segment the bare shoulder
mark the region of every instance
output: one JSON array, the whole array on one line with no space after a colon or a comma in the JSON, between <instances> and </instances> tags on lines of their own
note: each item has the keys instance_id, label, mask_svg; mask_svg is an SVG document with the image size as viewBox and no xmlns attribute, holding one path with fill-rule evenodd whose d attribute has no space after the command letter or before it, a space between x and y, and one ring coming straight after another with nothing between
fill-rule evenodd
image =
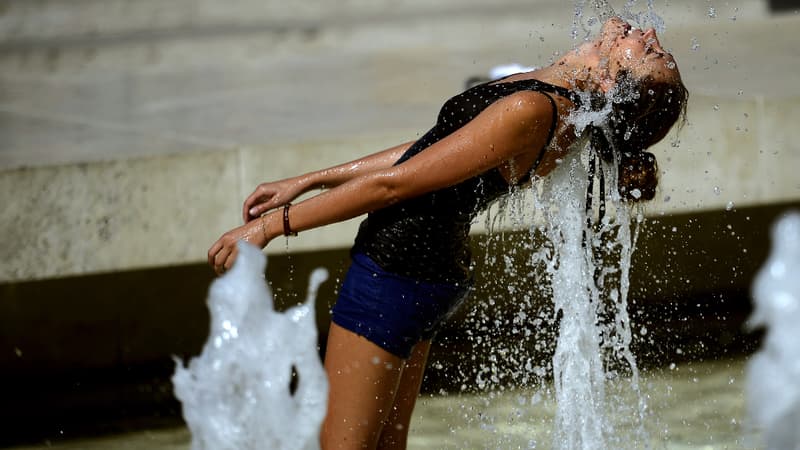
<instances>
[{"instance_id":1,"label":"bare shoulder","mask_svg":"<svg viewBox=\"0 0 800 450\"><path fill-rule=\"evenodd\" d=\"M499 109L505 113L510 113L522 118L528 118L535 119L546 118L549 120L552 116L553 104L546 94L534 91L523 90L509 95L495 102L493 109Z\"/></svg>"},{"instance_id":2,"label":"bare shoulder","mask_svg":"<svg viewBox=\"0 0 800 450\"><path fill-rule=\"evenodd\" d=\"M532 126L539 128L542 124L548 129L553 119L553 105L550 99L545 94L534 91L520 91L501 98L483 112L496 117L499 120L512 129L517 129L521 128L530 130Z\"/></svg>"}]
</instances>

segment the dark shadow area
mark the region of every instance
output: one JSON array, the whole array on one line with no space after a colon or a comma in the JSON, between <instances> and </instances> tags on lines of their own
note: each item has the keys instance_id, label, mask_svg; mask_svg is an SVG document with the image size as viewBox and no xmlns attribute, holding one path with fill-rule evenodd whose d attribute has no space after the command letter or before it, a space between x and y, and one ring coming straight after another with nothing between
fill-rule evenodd
<instances>
[{"instance_id":1,"label":"dark shadow area","mask_svg":"<svg viewBox=\"0 0 800 450\"><path fill-rule=\"evenodd\" d=\"M774 13L797 13L800 9L800 1L796 0L768 0L768 6L770 11Z\"/></svg>"},{"instance_id":2,"label":"dark shadow area","mask_svg":"<svg viewBox=\"0 0 800 450\"><path fill-rule=\"evenodd\" d=\"M180 407L173 395L170 380L174 368L173 355L185 359L198 354L207 336L209 320L204 298L214 275L207 266L201 264L0 285L0 392L3 402L0 418L7 432L0 434L0 446L51 441L181 424ZM648 219L642 229L632 263L629 312L633 326L633 349L641 367L660 367L675 362L733 357L751 353L758 345L759 333L747 333L742 326L750 312L750 283L769 250L769 228L777 215L792 207L800 209L800 202ZM551 304L539 288L540 279L534 274L519 272L513 278L506 274L508 265L524 268L532 245L519 245L532 239L525 233L513 232L499 237L474 236L477 294L438 334L422 390L429 392L479 391L476 381L479 367L519 368L522 360L533 361L536 370L548 366L557 326ZM320 331L320 348L324 348L330 309L349 260L347 249L275 255L269 258L267 273L279 310L305 300L309 274L319 266L327 267L332 275L320 288L317 304L317 321ZM547 375L540 377L503 376L492 386L530 384Z\"/></svg>"}]
</instances>

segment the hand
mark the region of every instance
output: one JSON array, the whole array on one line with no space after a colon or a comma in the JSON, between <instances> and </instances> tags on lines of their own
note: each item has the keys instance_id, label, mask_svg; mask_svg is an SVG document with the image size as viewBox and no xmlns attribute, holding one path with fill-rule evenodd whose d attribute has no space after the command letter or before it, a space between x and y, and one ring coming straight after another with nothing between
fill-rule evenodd
<instances>
[{"instance_id":1,"label":"hand","mask_svg":"<svg viewBox=\"0 0 800 450\"><path fill-rule=\"evenodd\" d=\"M208 262L219 276L232 267L238 253L237 242L242 240L263 249L271 239L266 232L264 219L251 221L231 230L223 234L211 247L208 252Z\"/></svg>"},{"instance_id":2,"label":"hand","mask_svg":"<svg viewBox=\"0 0 800 450\"><path fill-rule=\"evenodd\" d=\"M290 202L303 193L302 183L296 178L292 178L274 182L260 183L252 194L245 201L243 207L243 218L245 223L252 221L268 211Z\"/></svg>"}]
</instances>

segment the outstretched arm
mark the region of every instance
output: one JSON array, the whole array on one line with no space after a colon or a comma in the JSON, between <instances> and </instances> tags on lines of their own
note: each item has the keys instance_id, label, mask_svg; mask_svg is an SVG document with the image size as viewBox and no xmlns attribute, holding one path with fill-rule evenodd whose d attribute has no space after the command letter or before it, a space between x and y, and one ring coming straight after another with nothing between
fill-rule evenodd
<instances>
[{"instance_id":1,"label":"outstretched arm","mask_svg":"<svg viewBox=\"0 0 800 450\"><path fill-rule=\"evenodd\" d=\"M290 202L304 193L314 189L330 189L357 177L373 171L387 168L393 165L413 143L412 141L337 166L274 182L267 182L259 184L254 191L245 201L243 207L243 218L245 223L257 218L268 211Z\"/></svg>"},{"instance_id":2,"label":"outstretched arm","mask_svg":"<svg viewBox=\"0 0 800 450\"><path fill-rule=\"evenodd\" d=\"M293 231L301 231L349 219L417 196L453 185L489 170L525 152L538 151L545 145L552 117L550 102L540 93L523 91L496 101L464 127L399 165L366 173L291 207L289 220ZM242 239L262 247L283 232L283 210L277 210L223 235L209 250L209 262L219 274L231 266L236 255L236 241Z\"/></svg>"}]
</instances>

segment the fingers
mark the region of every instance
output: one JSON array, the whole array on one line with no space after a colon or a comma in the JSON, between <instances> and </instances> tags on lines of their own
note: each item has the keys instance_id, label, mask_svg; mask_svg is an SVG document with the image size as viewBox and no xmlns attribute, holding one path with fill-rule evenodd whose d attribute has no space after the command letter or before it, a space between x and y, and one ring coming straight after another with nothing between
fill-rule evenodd
<instances>
[{"instance_id":1,"label":"fingers","mask_svg":"<svg viewBox=\"0 0 800 450\"><path fill-rule=\"evenodd\" d=\"M215 258L218 252L222 249L223 245L220 238L220 240L216 241L209 250L207 256L207 261L210 266L214 267Z\"/></svg>"},{"instance_id":2,"label":"fingers","mask_svg":"<svg viewBox=\"0 0 800 450\"><path fill-rule=\"evenodd\" d=\"M263 185L259 185L247 198L244 203L243 208L243 214L244 224L257 217L249 213L254 206L267 200L268 196L265 194Z\"/></svg>"},{"instance_id":3,"label":"fingers","mask_svg":"<svg viewBox=\"0 0 800 450\"><path fill-rule=\"evenodd\" d=\"M238 247L233 247L232 251L230 253L226 258L222 265L222 267L223 273L228 271L233 265L238 254Z\"/></svg>"},{"instance_id":4,"label":"fingers","mask_svg":"<svg viewBox=\"0 0 800 450\"><path fill-rule=\"evenodd\" d=\"M264 213L276 207L277 196L274 194L260 194L258 190L257 190L246 200L243 206L243 218L245 223L246 223L259 217Z\"/></svg>"},{"instance_id":5,"label":"fingers","mask_svg":"<svg viewBox=\"0 0 800 450\"><path fill-rule=\"evenodd\" d=\"M255 205L251 206L250 209L245 210L245 215L246 213L248 218L244 221L247 222L261 217L262 210L266 210L263 203ZM244 206L247 207L247 205Z\"/></svg>"},{"instance_id":6,"label":"fingers","mask_svg":"<svg viewBox=\"0 0 800 450\"><path fill-rule=\"evenodd\" d=\"M263 201L263 199L259 189L257 188L245 201L243 205L243 214L244 224L255 218L255 216L251 215L250 211L253 207L255 205Z\"/></svg>"},{"instance_id":7,"label":"fingers","mask_svg":"<svg viewBox=\"0 0 800 450\"><path fill-rule=\"evenodd\" d=\"M222 275L225 271L225 264L229 256L232 252L230 248L226 246L224 246L217 251L213 257L211 264L214 270L217 275Z\"/></svg>"},{"instance_id":8,"label":"fingers","mask_svg":"<svg viewBox=\"0 0 800 450\"><path fill-rule=\"evenodd\" d=\"M208 261L217 275L222 275L233 266L238 252L235 240L227 244L225 242L225 237L223 237L214 244L208 252Z\"/></svg>"},{"instance_id":9,"label":"fingers","mask_svg":"<svg viewBox=\"0 0 800 450\"><path fill-rule=\"evenodd\" d=\"M265 202L251 207L248 211L250 217L250 221L260 217L263 214L271 209L275 208L274 201L268 201L270 202Z\"/></svg>"}]
</instances>

